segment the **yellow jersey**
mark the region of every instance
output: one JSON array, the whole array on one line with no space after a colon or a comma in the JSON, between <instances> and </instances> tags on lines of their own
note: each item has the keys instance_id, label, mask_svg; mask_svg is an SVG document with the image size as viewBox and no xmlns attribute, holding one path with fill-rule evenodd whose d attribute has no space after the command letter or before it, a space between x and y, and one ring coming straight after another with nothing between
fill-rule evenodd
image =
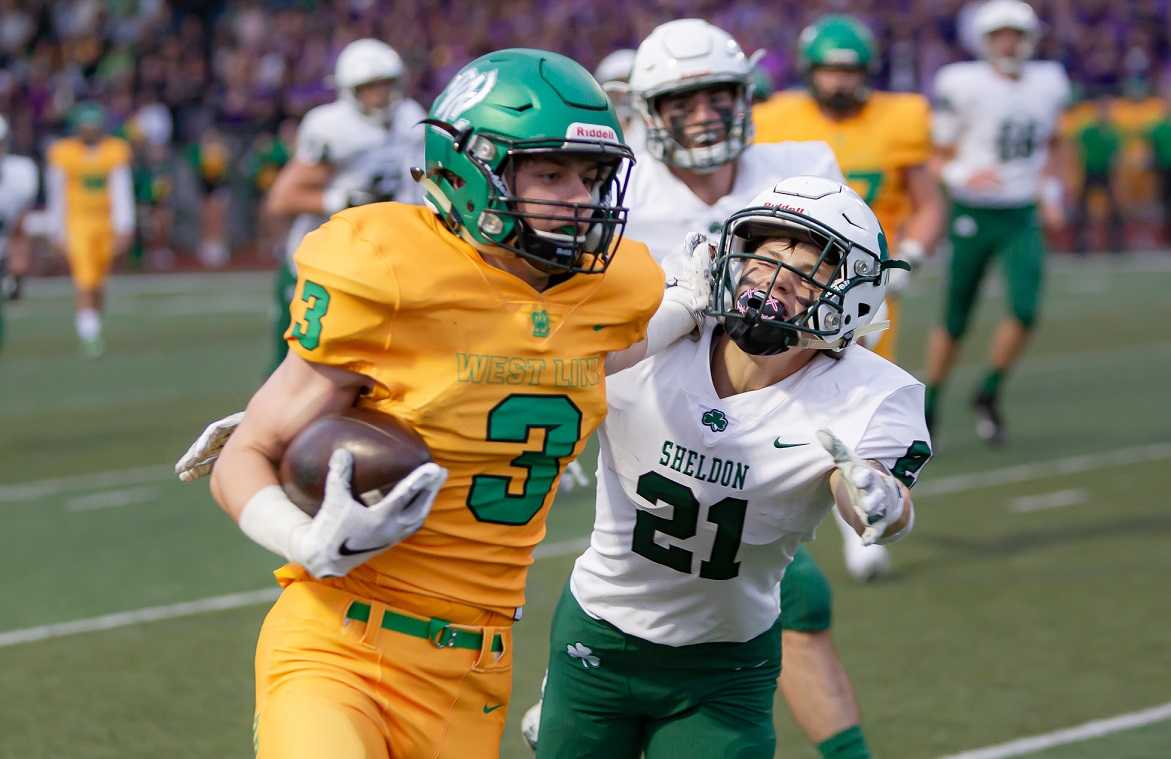
<instances>
[{"instance_id":1,"label":"yellow jersey","mask_svg":"<svg viewBox=\"0 0 1171 759\"><path fill-rule=\"evenodd\" d=\"M112 202L109 189L110 174L116 169L129 166L131 159L131 149L126 141L108 135L93 146L88 146L77 138L64 138L53 144L48 153L48 166L61 170L65 180L65 211L67 224L78 221L111 223L112 215Z\"/></svg>"},{"instance_id":2,"label":"yellow jersey","mask_svg":"<svg viewBox=\"0 0 1171 759\"><path fill-rule=\"evenodd\" d=\"M874 210L888 237L896 236L912 208L905 180L905 169L927 162L931 153L930 110L927 100L919 94L874 92L860 111L844 120L829 119L821 110L811 95L805 90L791 90L779 93L754 108L755 140L761 143L795 140L820 140L829 144L848 182Z\"/></svg>"},{"instance_id":3,"label":"yellow jersey","mask_svg":"<svg viewBox=\"0 0 1171 759\"><path fill-rule=\"evenodd\" d=\"M565 466L580 454L587 439L606 415L604 357L644 339L646 325L663 297L663 275L644 244L624 239L604 275L574 275L540 293L518 278L486 263L472 246L446 229L430 209L397 203L377 203L343 211L305 237L295 255L298 280L286 341L306 361L345 368L368 376L374 384L359 404L398 417L418 432L449 476L421 530L331 584L377 601L380 588L443 598L510 615L524 604L524 585L534 546L544 537L547 515ZM282 582L305 577L302 567L288 566L277 573Z\"/></svg>"}]
</instances>

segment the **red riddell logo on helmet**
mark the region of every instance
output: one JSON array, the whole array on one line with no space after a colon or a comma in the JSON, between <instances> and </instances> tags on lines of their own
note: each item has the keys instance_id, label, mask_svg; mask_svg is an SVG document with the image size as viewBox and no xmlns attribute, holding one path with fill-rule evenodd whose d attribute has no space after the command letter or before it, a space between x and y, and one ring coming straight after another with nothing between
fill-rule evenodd
<instances>
[{"instance_id":1,"label":"red riddell logo on helmet","mask_svg":"<svg viewBox=\"0 0 1171 759\"><path fill-rule=\"evenodd\" d=\"M618 142L618 136L614 129L604 125L600 125L580 123L574 123L569 126L566 135L567 138L598 140L606 140L614 142Z\"/></svg>"},{"instance_id":2,"label":"red riddell logo on helmet","mask_svg":"<svg viewBox=\"0 0 1171 759\"><path fill-rule=\"evenodd\" d=\"M801 207L792 206L784 202L779 203L765 202L762 207L769 208L774 208L780 210L784 210L804 214L806 213L806 209Z\"/></svg>"}]
</instances>

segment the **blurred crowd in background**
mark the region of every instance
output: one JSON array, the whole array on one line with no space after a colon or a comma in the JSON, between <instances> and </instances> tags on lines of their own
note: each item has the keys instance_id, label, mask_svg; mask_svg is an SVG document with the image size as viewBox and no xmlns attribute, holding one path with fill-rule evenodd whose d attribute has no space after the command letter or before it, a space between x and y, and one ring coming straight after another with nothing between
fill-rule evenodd
<instances>
[{"instance_id":1,"label":"blurred crowd in background","mask_svg":"<svg viewBox=\"0 0 1171 759\"><path fill-rule=\"evenodd\" d=\"M106 106L110 129L133 142L139 239L132 265L153 269L256 263L276 256L281 225L261 218L259 200L291 152L299 118L312 107L336 97L327 80L338 52L353 39L376 36L395 47L409 68L405 90L425 106L461 64L489 50L515 45L562 51L590 68L614 48L633 47L656 25L672 18L698 15L731 32L746 50L766 49L762 66L775 88L801 86L795 53L797 36L807 23L826 12L848 12L863 18L876 33L883 61L874 85L887 90L925 90L939 66L968 57L964 0L853 0L849 2L731 3L722 0L407 0L0 0L0 110L12 128L9 151L42 160L48 143L65 132L68 112L81 99L94 99ZM1171 132L1166 105L1171 83L1171 0L1039 0L1033 3L1047 27L1037 57L1063 62L1077 88L1079 101L1067 115L1066 133L1071 139L1071 205L1089 209L1085 217L1125 218L1126 225L1100 224L1095 239L1082 228L1058 247L1102 249L1167 245L1164 202L1171 201ZM1078 192L1084 175L1094 196ZM207 239L226 240L226 245L202 246Z\"/></svg>"}]
</instances>

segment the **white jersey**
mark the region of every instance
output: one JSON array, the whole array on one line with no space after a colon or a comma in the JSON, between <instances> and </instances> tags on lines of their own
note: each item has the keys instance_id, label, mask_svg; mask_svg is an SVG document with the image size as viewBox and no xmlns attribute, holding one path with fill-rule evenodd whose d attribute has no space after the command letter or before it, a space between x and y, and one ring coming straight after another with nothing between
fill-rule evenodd
<instances>
[{"instance_id":1,"label":"white jersey","mask_svg":"<svg viewBox=\"0 0 1171 759\"><path fill-rule=\"evenodd\" d=\"M398 105L389 126L384 126L362 115L352 103L342 100L319 106L309 111L301 122L296 139L295 159L310 164L327 163L335 170L327 188L341 187L356 190L374 189L380 195L408 203L422 203L422 192L410 176L410 167L423 167L423 129L416 124L427 116L418 102L405 98ZM315 214L300 214L293 220L285 250L291 267L293 254L304 236L325 221L325 217Z\"/></svg>"},{"instance_id":2,"label":"white jersey","mask_svg":"<svg viewBox=\"0 0 1171 759\"><path fill-rule=\"evenodd\" d=\"M750 201L772 183L795 175L814 175L844 182L836 160L829 146L821 141L751 144L739 158L732 191L711 206L699 198L661 162L644 153L637 156L624 202L631 209L625 231L625 237L647 244L654 258L661 263L665 258L675 255L689 233L700 232L707 234L713 243L717 243L725 218L746 207Z\"/></svg>"},{"instance_id":3,"label":"white jersey","mask_svg":"<svg viewBox=\"0 0 1171 759\"><path fill-rule=\"evenodd\" d=\"M14 155L6 155L0 158L0 260L6 256L7 242L21 216L34 203L38 190L38 171L35 162L26 157Z\"/></svg>"},{"instance_id":4,"label":"white jersey","mask_svg":"<svg viewBox=\"0 0 1171 759\"><path fill-rule=\"evenodd\" d=\"M608 415L599 429L596 518L588 550L575 562L570 588L583 610L629 634L660 644L678 646L709 642L744 642L770 629L780 613L779 582L799 543L813 538L814 529L833 505L827 482L834 462L815 439L815 430L828 427L863 458L881 461L910 483L930 455L930 440L924 420L924 387L902 369L860 346L851 345L836 358L819 353L807 366L773 386L724 398L717 396L711 379L710 354L715 327L709 324L699 341L681 340L662 352L607 379Z\"/></svg>"},{"instance_id":5,"label":"white jersey","mask_svg":"<svg viewBox=\"0 0 1171 759\"><path fill-rule=\"evenodd\" d=\"M964 203L982 207L1018 207L1035 202L1038 196L1040 175L1048 157L1050 141L1059 128L1060 117L1070 98L1070 85L1062 66L1057 62L1031 61L1024 64L1019 79L1002 76L985 60L950 64L940 69L934 83L933 139L938 146L955 146L956 160L968 173L987 168L996 168L1001 178L1000 187L991 190L975 191L951 183L948 189L952 197Z\"/></svg>"}]
</instances>

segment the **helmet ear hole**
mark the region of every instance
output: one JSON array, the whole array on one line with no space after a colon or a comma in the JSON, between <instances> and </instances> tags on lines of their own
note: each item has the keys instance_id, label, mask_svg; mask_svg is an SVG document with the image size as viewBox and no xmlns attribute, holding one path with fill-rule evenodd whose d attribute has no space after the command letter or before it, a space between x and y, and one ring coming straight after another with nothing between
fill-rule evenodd
<instances>
[{"instance_id":1,"label":"helmet ear hole","mask_svg":"<svg viewBox=\"0 0 1171 759\"><path fill-rule=\"evenodd\" d=\"M871 307L866 303L860 303L858 310L858 316L863 317L870 313Z\"/></svg>"}]
</instances>

